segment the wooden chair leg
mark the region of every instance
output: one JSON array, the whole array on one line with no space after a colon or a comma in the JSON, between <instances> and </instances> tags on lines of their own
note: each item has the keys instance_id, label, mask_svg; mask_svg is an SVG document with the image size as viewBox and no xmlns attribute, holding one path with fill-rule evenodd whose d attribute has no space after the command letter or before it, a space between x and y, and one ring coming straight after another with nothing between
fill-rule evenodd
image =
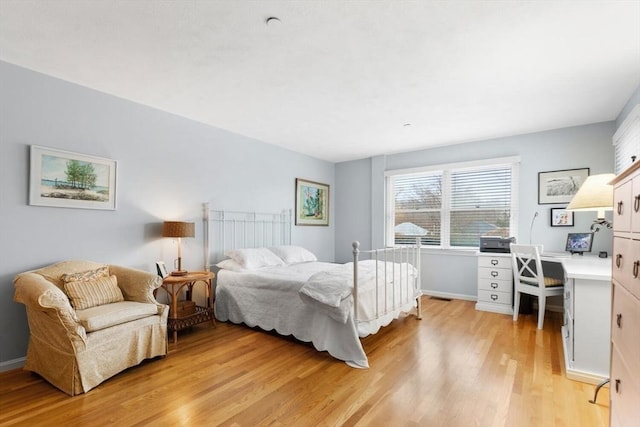
<instances>
[{"instance_id":1,"label":"wooden chair leg","mask_svg":"<svg viewBox=\"0 0 640 427\"><path fill-rule=\"evenodd\" d=\"M543 296L539 296L538 299L539 312L538 315L538 323L537 328L539 329L543 329L544 316L545 314L546 298Z\"/></svg>"}]
</instances>

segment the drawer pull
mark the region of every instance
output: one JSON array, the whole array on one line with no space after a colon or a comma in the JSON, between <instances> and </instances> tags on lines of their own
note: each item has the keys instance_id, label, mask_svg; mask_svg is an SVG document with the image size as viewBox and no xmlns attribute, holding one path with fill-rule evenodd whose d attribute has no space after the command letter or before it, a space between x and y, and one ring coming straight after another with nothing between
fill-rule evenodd
<instances>
[{"instance_id":1,"label":"drawer pull","mask_svg":"<svg viewBox=\"0 0 640 427\"><path fill-rule=\"evenodd\" d=\"M637 214L640 210L640 194L639 194L634 197L634 210Z\"/></svg>"},{"instance_id":2,"label":"drawer pull","mask_svg":"<svg viewBox=\"0 0 640 427\"><path fill-rule=\"evenodd\" d=\"M498 288L498 284L494 282L493 281L490 285L493 289L497 289Z\"/></svg>"},{"instance_id":3,"label":"drawer pull","mask_svg":"<svg viewBox=\"0 0 640 427\"><path fill-rule=\"evenodd\" d=\"M618 215L622 215L623 213L623 201L619 201L617 204L617 211Z\"/></svg>"},{"instance_id":4,"label":"drawer pull","mask_svg":"<svg viewBox=\"0 0 640 427\"><path fill-rule=\"evenodd\" d=\"M615 389L616 393L620 393L621 385L621 381L620 379L616 379L615 382Z\"/></svg>"},{"instance_id":5,"label":"drawer pull","mask_svg":"<svg viewBox=\"0 0 640 427\"><path fill-rule=\"evenodd\" d=\"M622 254L617 254L616 257L616 261L615 261L617 269L618 268L620 268L622 259L623 258Z\"/></svg>"},{"instance_id":6,"label":"drawer pull","mask_svg":"<svg viewBox=\"0 0 640 427\"><path fill-rule=\"evenodd\" d=\"M622 327L622 314L620 313L619 312L616 316L616 323L619 329L620 328Z\"/></svg>"},{"instance_id":7,"label":"drawer pull","mask_svg":"<svg viewBox=\"0 0 640 427\"><path fill-rule=\"evenodd\" d=\"M498 295L494 294L491 294L491 299L494 301L498 300Z\"/></svg>"},{"instance_id":8,"label":"drawer pull","mask_svg":"<svg viewBox=\"0 0 640 427\"><path fill-rule=\"evenodd\" d=\"M491 273L490 273L492 277L498 277L499 273L496 271L491 271Z\"/></svg>"},{"instance_id":9,"label":"drawer pull","mask_svg":"<svg viewBox=\"0 0 640 427\"><path fill-rule=\"evenodd\" d=\"M636 260L633 265L633 276L634 278L638 278L640 267L640 260Z\"/></svg>"},{"instance_id":10,"label":"drawer pull","mask_svg":"<svg viewBox=\"0 0 640 427\"><path fill-rule=\"evenodd\" d=\"M496 259L491 259L490 263L491 263L492 266L494 266L498 265L498 260Z\"/></svg>"}]
</instances>

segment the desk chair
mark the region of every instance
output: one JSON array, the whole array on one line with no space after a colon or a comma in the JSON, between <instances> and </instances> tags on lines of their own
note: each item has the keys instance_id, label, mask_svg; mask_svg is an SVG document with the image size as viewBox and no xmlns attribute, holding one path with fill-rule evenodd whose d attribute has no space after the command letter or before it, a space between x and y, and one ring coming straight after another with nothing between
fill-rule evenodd
<instances>
[{"instance_id":1,"label":"desk chair","mask_svg":"<svg viewBox=\"0 0 640 427\"><path fill-rule=\"evenodd\" d=\"M538 329L543 329L546 300L547 296L563 295L563 280L544 276L540 254L542 251L542 245L528 245L510 244L511 251L515 290L514 313L513 320L517 321L519 310L521 293L538 296Z\"/></svg>"}]
</instances>

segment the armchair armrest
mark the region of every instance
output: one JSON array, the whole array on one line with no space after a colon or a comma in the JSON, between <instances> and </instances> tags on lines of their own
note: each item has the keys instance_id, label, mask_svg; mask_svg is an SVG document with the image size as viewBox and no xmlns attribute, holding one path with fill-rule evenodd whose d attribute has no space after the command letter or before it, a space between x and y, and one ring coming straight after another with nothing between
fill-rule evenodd
<instances>
[{"instance_id":1,"label":"armchair armrest","mask_svg":"<svg viewBox=\"0 0 640 427\"><path fill-rule=\"evenodd\" d=\"M155 274L141 270L121 266L109 265L110 273L116 275L118 281L118 285L123 292L126 300L160 305L155 298L153 294L154 290L161 286L162 282L161 278Z\"/></svg>"},{"instance_id":2,"label":"armchair armrest","mask_svg":"<svg viewBox=\"0 0 640 427\"><path fill-rule=\"evenodd\" d=\"M75 311L63 291L39 274L32 272L28 272L17 275L14 281L15 292L14 295L14 301L24 304L27 308L27 312L42 313L50 313L49 317L56 317L59 321L59 325L63 327L66 335L73 341L79 340L86 343L86 332L83 326L80 324Z\"/></svg>"}]
</instances>

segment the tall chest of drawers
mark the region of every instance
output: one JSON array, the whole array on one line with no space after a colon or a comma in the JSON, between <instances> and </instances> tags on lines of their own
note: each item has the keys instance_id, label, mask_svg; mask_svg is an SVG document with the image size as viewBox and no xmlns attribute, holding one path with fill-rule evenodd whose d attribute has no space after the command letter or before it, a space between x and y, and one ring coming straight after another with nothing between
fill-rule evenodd
<instances>
[{"instance_id":1,"label":"tall chest of drawers","mask_svg":"<svg viewBox=\"0 0 640 427\"><path fill-rule=\"evenodd\" d=\"M479 252L477 257L478 261L478 296L476 306L476 310L488 311L513 315L513 277L511 255L502 253L493 253Z\"/></svg>"},{"instance_id":2,"label":"tall chest of drawers","mask_svg":"<svg viewBox=\"0 0 640 427\"><path fill-rule=\"evenodd\" d=\"M640 242L640 161L637 161L613 180L614 188L613 258L612 277L611 363L610 382L610 426L637 426L640 419Z\"/></svg>"}]
</instances>

